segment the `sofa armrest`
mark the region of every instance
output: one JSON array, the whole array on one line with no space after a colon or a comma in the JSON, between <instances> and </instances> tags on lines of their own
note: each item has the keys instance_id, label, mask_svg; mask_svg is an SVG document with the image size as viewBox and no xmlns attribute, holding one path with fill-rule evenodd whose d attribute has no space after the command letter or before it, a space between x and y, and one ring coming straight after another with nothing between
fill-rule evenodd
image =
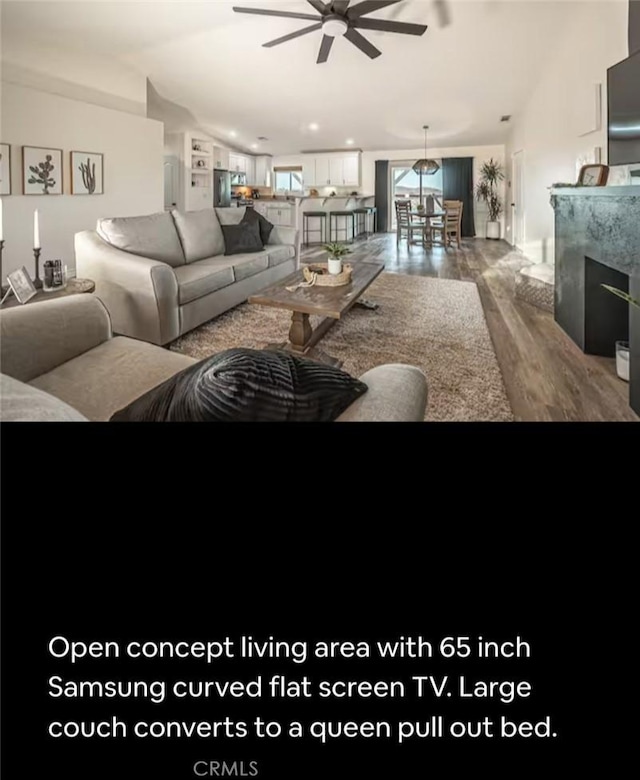
<instances>
[{"instance_id":1,"label":"sofa armrest","mask_svg":"<svg viewBox=\"0 0 640 780\"><path fill-rule=\"evenodd\" d=\"M1 369L3 373L23 382L28 382L111 338L111 326L108 313L103 304L92 295L82 294L29 304L0 311L1 343Z\"/></svg>"},{"instance_id":2,"label":"sofa armrest","mask_svg":"<svg viewBox=\"0 0 640 780\"><path fill-rule=\"evenodd\" d=\"M427 403L428 391L426 378L423 372L416 367L402 364L388 364L375 367L361 376L360 380L368 385L368 391L352 404L337 418L336 422L378 421L401 422L410 422L423 421Z\"/></svg>"},{"instance_id":3,"label":"sofa armrest","mask_svg":"<svg viewBox=\"0 0 640 780\"><path fill-rule=\"evenodd\" d=\"M176 339L180 334L179 319L178 286L174 271L168 264L126 252L111 246L93 231L86 231L75 234L76 269L79 277L92 279L96 284L96 293L108 309L115 333L161 345Z\"/></svg>"}]
</instances>

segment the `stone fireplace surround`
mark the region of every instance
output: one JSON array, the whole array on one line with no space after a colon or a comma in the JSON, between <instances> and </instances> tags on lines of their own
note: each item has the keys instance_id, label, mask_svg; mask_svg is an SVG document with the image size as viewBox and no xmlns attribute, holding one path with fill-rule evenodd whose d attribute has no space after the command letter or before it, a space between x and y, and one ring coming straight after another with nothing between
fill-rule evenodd
<instances>
[{"instance_id":1,"label":"stone fireplace surround","mask_svg":"<svg viewBox=\"0 0 640 780\"><path fill-rule=\"evenodd\" d=\"M640 299L640 185L585 188L558 188L552 191L552 203L555 213L555 320L585 353L614 357L616 340L630 340L630 407L640 415L640 310L606 291L601 285L609 284L627 291L636 299Z\"/></svg>"}]
</instances>

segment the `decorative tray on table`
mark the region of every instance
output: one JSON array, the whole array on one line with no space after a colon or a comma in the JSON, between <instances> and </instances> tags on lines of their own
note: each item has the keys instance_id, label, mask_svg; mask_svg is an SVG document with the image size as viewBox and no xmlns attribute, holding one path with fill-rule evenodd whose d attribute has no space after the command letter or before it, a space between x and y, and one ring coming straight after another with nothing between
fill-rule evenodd
<instances>
[{"instance_id":1,"label":"decorative tray on table","mask_svg":"<svg viewBox=\"0 0 640 780\"><path fill-rule=\"evenodd\" d=\"M315 285L320 286L340 286L348 284L351 280L352 268L351 264L343 264L342 271L340 274L329 274L328 267L328 263L314 263L303 266L303 273L305 280L309 286Z\"/></svg>"}]
</instances>

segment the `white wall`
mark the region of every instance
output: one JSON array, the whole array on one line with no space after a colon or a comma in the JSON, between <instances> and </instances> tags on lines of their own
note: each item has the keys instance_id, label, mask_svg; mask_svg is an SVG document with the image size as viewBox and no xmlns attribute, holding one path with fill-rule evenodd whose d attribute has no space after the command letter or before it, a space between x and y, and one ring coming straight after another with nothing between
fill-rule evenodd
<instances>
[{"instance_id":1,"label":"white wall","mask_svg":"<svg viewBox=\"0 0 640 780\"><path fill-rule=\"evenodd\" d=\"M607 142L606 119L606 69L628 55L628 3L615 0L600 0L600 2L575 2L574 19L565 38L559 46L549 51L548 62L535 89L531 94L523 110L514 115L507 145L508 180L511 180L511 155L523 149L524 168L525 254L535 262L554 262L554 217L548 187L555 182L576 182L577 159L599 147L602 151L602 162L606 164ZM601 128L581 136L589 127L589 118L593 104L593 92L595 83L602 84ZM511 241L512 231L510 208L507 212L507 240Z\"/></svg>"},{"instance_id":2,"label":"white wall","mask_svg":"<svg viewBox=\"0 0 640 780\"><path fill-rule=\"evenodd\" d=\"M71 268L75 267L73 241L75 232L94 228L98 217L136 215L157 212L163 210L163 125L158 121L14 84L1 82L1 141L12 145L12 195L3 197L4 233L3 273L8 273L24 264L33 276L32 230L33 210L39 209L42 247L41 260L60 258ZM43 146L63 149L63 195L22 196L21 145ZM72 150L104 153L104 195L70 195L70 171L69 154Z\"/></svg>"}]
</instances>

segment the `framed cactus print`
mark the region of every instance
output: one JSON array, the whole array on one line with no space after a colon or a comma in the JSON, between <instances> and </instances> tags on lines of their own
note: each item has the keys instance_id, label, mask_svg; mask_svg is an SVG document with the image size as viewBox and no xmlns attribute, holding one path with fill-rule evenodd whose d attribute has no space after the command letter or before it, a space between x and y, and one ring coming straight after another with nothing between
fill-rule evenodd
<instances>
[{"instance_id":1,"label":"framed cactus print","mask_svg":"<svg viewBox=\"0 0 640 780\"><path fill-rule=\"evenodd\" d=\"M63 191L63 178L62 165L63 153L61 149L41 147L23 146L22 151L23 175L23 194L28 195L60 195Z\"/></svg>"},{"instance_id":2,"label":"framed cactus print","mask_svg":"<svg viewBox=\"0 0 640 780\"><path fill-rule=\"evenodd\" d=\"M0 143L0 195L11 195L11 148L9 144Z\"/></svg>"},{"instance_id":3,"label":"framed cactus print","mask_svg":"<svg viewBox=\"0 0 640 780\"><path fill-rule=\"evenodd\" d=\"M88 152L72 151L70 154L71 176L71 193L75 195L99 195L104 193L103 184L103 154L99 153Z\"/></svg>"}]
</instances>

